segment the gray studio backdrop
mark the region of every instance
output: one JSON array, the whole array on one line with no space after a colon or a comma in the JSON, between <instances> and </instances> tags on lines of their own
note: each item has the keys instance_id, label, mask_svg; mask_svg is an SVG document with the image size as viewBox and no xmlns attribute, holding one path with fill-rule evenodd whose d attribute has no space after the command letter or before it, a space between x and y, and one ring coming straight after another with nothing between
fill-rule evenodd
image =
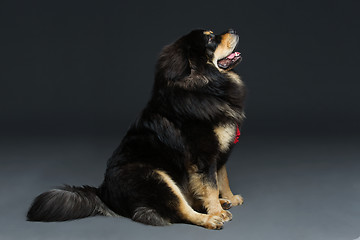
<instances>
[{"instance_id":1,"label":"gray studio backdrop","mask_svg":"<svg viewBox=\"0 0 360 240\"><path fill-rule=\"evenodd\" d=\"M22 1L2 1L1 6L1 73L0 103L1 113L1 130L7 132L46 134L59 133L103 133L110 134L126 128L146 103L151 90L156 59L162 47L195 28L207 28L219 33L229 28L235 28L240 36L239 50L245 60L236 68L249 88L247 107L248 120L245 129L249 134L268 132L347 133L358 132L360 116L358 91L360 84L358 71L359 55L359 22L356 2L338 1L230 1L222 3L215 1L141 2L129 1L107 2L88 1L84 2Z\"/></svg>"}]
</instances>

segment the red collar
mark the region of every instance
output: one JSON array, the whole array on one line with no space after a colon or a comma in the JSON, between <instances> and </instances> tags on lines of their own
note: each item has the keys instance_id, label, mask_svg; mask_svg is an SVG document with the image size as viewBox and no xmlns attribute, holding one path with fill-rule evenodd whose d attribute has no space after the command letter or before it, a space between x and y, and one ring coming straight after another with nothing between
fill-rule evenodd
<instances>
[{"instance_id":1,"label":"red collar","mask_svg":"<svg viewBox=\"0 0 360 240\"><path fill-rule=\"evenodd\" d=\"M239 128L239 127L237 124L236 135L234 140L234 144L236 144L239 140L239 138L241 134Z\"/></svg>"}]
</instances>

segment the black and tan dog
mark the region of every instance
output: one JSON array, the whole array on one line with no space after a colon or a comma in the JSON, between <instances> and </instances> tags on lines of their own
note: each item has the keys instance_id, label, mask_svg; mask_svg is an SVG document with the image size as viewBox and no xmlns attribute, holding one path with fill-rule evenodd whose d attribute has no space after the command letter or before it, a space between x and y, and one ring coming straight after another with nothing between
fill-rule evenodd
<instances>
[{"instance_id":1,"label":"black and tan dog","mask_svg":"<svg viewBox=\"0 0 360 240\"><path fill-rule=\"evenodd\" d=\"M241 195L233 195L230 189L225 165L244 118L244 85L240 78L232 69L241 59L240 53L234 51L239 39L235 31L229 30L219 35L214 35L212 31L195 30L163 49L158 60L152 96L141 115L130 128L119 146L114 152L108 163L104 181L99 188L86 186L80 187L66 186L43 193L35 199L27 215L29 221L62 221L96 215L116 216L121 215L142 223L154 225L166 225L177 222L186 222L212 229L221 229L225 221L231 220L232 216L226 209L243 203Z\"/></svg>"}]
</instances>

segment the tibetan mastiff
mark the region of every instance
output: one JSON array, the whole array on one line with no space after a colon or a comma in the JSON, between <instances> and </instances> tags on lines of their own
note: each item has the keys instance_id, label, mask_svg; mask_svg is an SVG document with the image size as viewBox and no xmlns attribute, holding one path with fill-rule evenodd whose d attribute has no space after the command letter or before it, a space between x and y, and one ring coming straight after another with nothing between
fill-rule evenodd
<instances>
[{"instance_id":1,"label":"tibetan mastiff","mask_svg":"<svg viewBox=\"0 0 360 240\"><path fill-rule=\"evenodd\" d=\"M244 104L245 88L243 82L233 69L242 59L239 52L234 51L239 41L239 36L231 29L217 36L211 30L194 30L163 49L157 62L154 85L151 98L139 117L131 126L119 146L108 161L103 183L97 188L88 186L74 187L67 185L41 194L33 201L26 218L30 221L63 221L97 215L114 216L124 216L141 223L152 225L166 225L179 222L195 224L210 229L222 229L224 222L232 220L232 214L226 209L243 203L241 195L234 195L230 189L225 164L239 135L244 116Z\"/></svg>"}]
</instances>

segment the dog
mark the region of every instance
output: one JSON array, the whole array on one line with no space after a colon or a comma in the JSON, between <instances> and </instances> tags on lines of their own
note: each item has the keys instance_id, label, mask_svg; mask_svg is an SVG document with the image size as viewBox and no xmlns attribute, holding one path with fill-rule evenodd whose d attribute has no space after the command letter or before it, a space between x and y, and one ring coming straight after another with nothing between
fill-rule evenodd
<instances>
[{"instance_id":1,"label":"dog","mask_svg":"<svg viewBox=\"0 0 360 240\"><path fill-rule=\"evenodd\" d=\"M28 221L62 221L98 215L111 216L123 216L144 224L160 226L176 223L190 223L210 229L222 229L224 222L232 220L232 214L228 211L230 207L243 204L243 198L239 195L234 195L230 188L225 164L234 145L237 141L244 118L245 85L233 69L242 60L241 53L234 51L239 41L239 36L231 29L217 36L211 30L194 30L163 49L157 62L154 83L151 98L139 117L131 126L118 147L108 161L103 183L97 188L88 186L74 187L67 185L43 193L35 198L27 214Z\"/></svg>"}]
</instances>

